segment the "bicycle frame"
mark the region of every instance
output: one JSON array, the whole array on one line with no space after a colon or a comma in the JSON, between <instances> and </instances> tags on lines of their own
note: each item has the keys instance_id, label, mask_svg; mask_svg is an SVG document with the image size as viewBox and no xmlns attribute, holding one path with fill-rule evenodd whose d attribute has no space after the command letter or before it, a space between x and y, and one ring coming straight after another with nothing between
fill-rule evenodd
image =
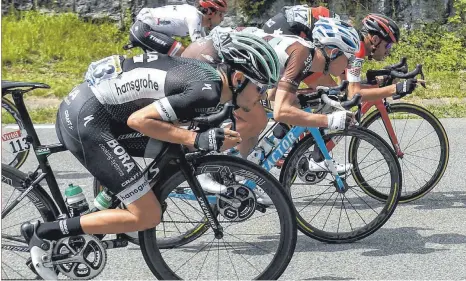
<instances>
[{"instance_id":1,"label":"bicycle frame","mask_svg":"<svg viewBox=\"0 0 466 281\"><path fill-rule=\"evenodd\" d=\"M375 106L380 113L383 122L386 129L391 142L393 146L395 152L397 156L401 158L404 154L401 150L401 148L395 132L388 114L387 105L385 101L383 100L376 100L378 101L373 101L363 102L362 105L361 111L362 115L363 115L369 111L372 106Z\"/></svg>"},{"instance_id":2,"label":"bicycle frame","mask_svg":"<svg viewBox=\"0 0 466 281\"><path fill-rule=\"evenodd\" d=\"M280 159L293 145L300 137L304 133L310 132L315 140L333 176L334 176L339 189L344 191L344 186L343 181L337 172L332 159L329 153L329 150L334 147L333 141L330 141L326 144L319 129L315 127L302 127L296 126L290 129L277 145L274 150L272 150L267 158L263 160L262 167L268 171L270 171ZM272 118L274 113L268 112L267 115L268 118ZM308 108L302 109L306 112L310 113L312 109Z\"/></svg>"},{"instance_id":3,"label":"bicycle frame","mask_svg":"<svg viewBox=\"0 0 466 281\"><path fill-rule=\"evenodd\" d=\"M34 187L34 186L45 178L50 190L52 197L57 205L62 216L65 215L69 218L69 213L51 167L47 159L49 155L60 152L68 151L62 143L47 145L41 145L40 141L35 130L31 119L24 102L23 94L27 91L16 89L8 91L12 93L14 102L23 121L25 129L28 135L28 140L32 145L39 163L39 167L43 173L36 175L30 179L32 182L26 182L24 187L26 188L19 197L2 211L2 220ZM215 215L207 202L209 202L199 183L194 175L193 167L188 162L184 153L184 148L180 145L171 144L165 146L165 149L146 167L142 173L158 180L157 176L159 171L168 165L169 161L175 159L191 188L195 198L199 203L205 214L215 234L221 236L222 229Z\"/></svg>"}]
</instances>

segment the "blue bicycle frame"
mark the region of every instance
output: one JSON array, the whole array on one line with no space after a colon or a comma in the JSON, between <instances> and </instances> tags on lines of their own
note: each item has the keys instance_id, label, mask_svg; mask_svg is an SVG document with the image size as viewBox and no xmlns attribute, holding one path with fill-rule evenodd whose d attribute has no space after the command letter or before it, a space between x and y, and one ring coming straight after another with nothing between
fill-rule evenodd
<instances>
[{"instance_id":1,"label":"blue bicycle frame","mask_svg":"<svg viewBox=\"0 0 466 281\"><path fill-rule=\"evenodd\" d=\"M310 132L314 138L331 172L335 179L339 190L344 190L344 186L343 181L337 172L324 140L318 128L312 127L302 127L296 126L287 132L287 133L268 155L269 156L261 161L261 166L269 172L281 158L294 144L303 133ZM168 196L171 197L192 200L196 200L196 198L191 191L185 190L186 193L182 194L172 193ZM252 190L256 188L256 185L253 181L247 180L244 184ZM217 201L217 197L213 195L209 195L207 198L211 204L215 204ZM273 119L273 113L271 112L266 114L269 119ZM309 107L302 110L310 113L311 109ZM270 140L273 140L273 135Z\"/></svg>"}]
</instances>

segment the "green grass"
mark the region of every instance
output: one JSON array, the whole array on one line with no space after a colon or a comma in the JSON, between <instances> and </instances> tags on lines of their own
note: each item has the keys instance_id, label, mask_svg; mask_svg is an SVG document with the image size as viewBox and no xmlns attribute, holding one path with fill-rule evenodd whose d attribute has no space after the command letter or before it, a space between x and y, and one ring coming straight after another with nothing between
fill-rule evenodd
<instances>
[{"instance_id":1,"label":"green grass","mask_svg":"<svg viewBox=\"0 0 466 281\"><path fill-rule=\"evenodd\" d=\"M65 13L57 15L46 15L32 11L19 14L12 14L2 17L2 79L11 80L41 82L51 85L51 90L35 90L32 95L41 96L52 96L62 97L68 94L75 85L83 81L83 75L91 62L113 54L131 55L141 52L137 50L125 51L121 48L128 41L128 34L118 29L117 25L111 22L95 24L79 19L77 15L69 13Z\"/></svg>"},{"instance_id":2,"label":"green grass","mask_svg":"<svg viewBox=\"0 0 466 281\"><path fill-rule=\"evenodd\" d=\"M66 13L55 15L49 15L33 12L11 13L2 17L2 79L7 80L42 82L50 85L52 89L42 90L35 90L27 95L47 97L53 96L61 98L67 95L74 86L83 81L83 76L89 64L104 57L115 54L131 56L142 52L139 50L125 51L121 48L128 41L128 32L120 30L115 23L108 22L92 23L80 19L74 14ZM416 63L423 63L427 82L427 90L419 87L411 97L407 97L408 101L418 103L420 99L455 98L466 98L466 86L465 53L461 48L462 41L454 34L450 32L444 32L445 37L439 32L429 34L421 32L413 33L408 37L403 33L402 43L395 47L391 56L384 62L368 62L364 64L364 69L376 69L398 61L401 56L407 56L409 65L412 70ZM463 103L431 106L440 117L466 117L466 111ZM54 122L56 108L51 108L32 110L33 122ZM184 40L183 44L187 44L190 40Z\"/></svg>"}]
</instances>

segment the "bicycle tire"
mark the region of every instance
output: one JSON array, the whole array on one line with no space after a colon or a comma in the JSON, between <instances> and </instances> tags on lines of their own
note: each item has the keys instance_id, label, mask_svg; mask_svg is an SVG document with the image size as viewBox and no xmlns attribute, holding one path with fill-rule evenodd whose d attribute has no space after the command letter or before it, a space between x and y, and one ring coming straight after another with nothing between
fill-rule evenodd
<instances>
[{"instance_id":1,"label":"bicycle tire","mask_svg":"<svg viewBox=\"0 0 466 281\"><path fill-rule=\"evenodd\" d=\"M411 186L407 186L405 182L403 184L403 189L400 198L400 203L404 203L411 202L420 198L421 198L427 194L439 183L445 172L448 164L449 156L449 141L445 129L439 120L430 112L421 106L405 103L398 103L390 105L391 113L410 113L420 117L431 125L437 135L440 145L440 153L439 162L431 178L418 188L413 190ZM375 122L381 118L381 113L377 110L372 112L362 121L361 126L370 129L369 127ZM386 200L387 195L370 188L366 189L370 194L383 200ZM423 161L416 161L417 165L422 165ZM402 173L406 175L407 171L403 170L403 164L402 166Z\"/></svg>"},{"instance_id":2,"label":"bicycle tire","mask_svg":"<svg viewBox=\"0 0 466 281\"><path fill-rule=\"evenodd\" d=\"M14 119L16 123L21 131L25 132L25 129L23 123L21 119L18 111L13 103L9 100L3 97L2 98L2 108L6 110ZM30 149L28 149L17 153L14 159L12 160L8 163L3 163L3 157L2 160L2 164L6 164L13 167L18 169L23 165L27 158L29 154ZM2 134L3 136L3 131Z\"/></svg>"},{"instance_id":3,"label":"bicycle tire","mask_svg":"<svg viewBox=\"0 0 466 281\"><path fill-rule=\"evenodd\" d=\"M211 155L197 159L195 165L198 172L207 166L229 167L230 171L235 171L239 170L251 173L261 179L265 181L266 185L262 186L274 203L280 218L279 223L280 230L279 237L279 246L275 254L271 263L255 278L272 280L279 278L286 268L292 257L296 245L297 233L296 222L292 218L294 213L288 197L281 187L279 183L274 177L258 166L245 160L235 157L220 155ZM141 242L141 250L144 258L150 269L157 278L161 280L172 280L181 278L167 264L163 257L154 237L156 233L154 229L150 229L139 233L139 238ZM178 171L171 177L157 185L154 189L159 190L158 198L161 201L165 200L171 191L167 187L167 183L178 177L183 177L182 173ZM251 279L250 275L248 277L240 279ZM189 279L193 279L192 275Z\"/></svg>"},{"instance_id":4,"label":"bicycle tire","mask_svg":"<svg viewBox=\"0 0 466 281\"><path fill-rule=\"evenodd\" d=\"M305 220L297 209L294 203L298 228L303 234L319 241L329 243L351 243L362 239L372 234L384 225L391 216L396 208L401 188L401 181L399 164L393 151L386 142L374 133L366 129L359 127L353 127L344 131L336 131L328 134L324 137L331 137L340 135L344 135L352 137L352 141L355 137L368 141L378 149L385 159L390 171L391 183L389 195L382 210L378 216L363 228L344 233L340 232L331 232L322 230ZM299 159L310 148L315 144L313 137L309 134L295 145L286 159L280 174L280 181L291 197L291 186L297 177L297 164ZM354 165L355 158L348 153L349 162ZM353 174L355 168L353 167ZM355 178L358 185L360 185Z\"/></svg>"},{"instance_id":5,"label":"bicycle tire","mask_svg":"<svg viewBox=\"0 0 466 281\"><path fill-rule=\"evenodd\" d=\"M33 204L32 205L38 210L40 217L44 222L55 221L59 213L59 212L54 202L43 188L39 185L35 185L26 196ZM9 185L19 191L24 191L22 184L28 176L19 170L6 164L2 164L2 195L5 191L5 185ZM15 255L10 259L4 256L9 250L2 250L2 264L7 260L15 261L14 260L19 254L15 252ZM14 262L14 270L16 274L23 271L20 264ZM23 263L25 274L33 274L33 272ZM2 219L2 237L6 227L4 220L9 216L8 215ZM26 276L18 276L14 279L27 279ZM20 230L20 224L15 224L18 234ZM19 209L25 206L20 203L15 208ZM7 273L2 270L2 279L6 278L3 275ZM8 214L13 214L16 209L12 209ZM28 246L26 244L18 246ZM2 245L4 242L3 237L2 239ZM7 277L8 279L12 277Z\"/></svg>"},{"instance_id":6,"label":"bicycle tire","mask_svg":"<svg viewBox=\"0 0 466 281\"><path fill-rule=\"evenodd\" d=\"M164 237L166 238L157 237L157 244L160 249L169 249L182 246L191 242L195 240L202 235L207 231L209 227L206 221L205 223L200 223L184 233L177 236L171 237ZM103 187L100 183L98 179L94 178L93 184L94 196L95 197L97 196ZM135 238L129 235L122 233L124 234L119 234L132 243L140 246L139 238ZM179 183L176 178L175 180L167 183L167 184L171 185ZM150 183L153 188L154 183L150 182ZM170 210L166 210L165 213L170 212Z\"/></svg>"}]
</instances>

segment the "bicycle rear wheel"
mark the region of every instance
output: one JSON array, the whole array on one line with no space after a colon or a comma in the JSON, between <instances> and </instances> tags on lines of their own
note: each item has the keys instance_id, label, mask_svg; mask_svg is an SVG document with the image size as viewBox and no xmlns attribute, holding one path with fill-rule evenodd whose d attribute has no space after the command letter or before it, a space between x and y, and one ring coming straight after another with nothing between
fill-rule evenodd
<instances>
[{"instance_id":1,"label":"bicycle rear wheel","mask_svg":"<svg viewBox=\"0 0 466 281\"><path fill-rule=\"evenodd\" d=\"M54 221L59 213L54 203L42 187L37 185L11 210L5 214L6 207L19 197L24 190L22 185L27 175L16 169L5 164L2 164L2 225L1 229L2 239L2 271L1 275L2 279L36 279L37 276L26 266L25 262L30 257L28 246L26 242L20 233L20 228L21 224L27 221Z\"/></svg>"},{"instance_id":2,"label":"bicycle rear wheel","mask_svg":"<svg viewBox=\"0 0 466 281\"><path fill-rule=\"evenodd\" d=\"M308 135L295 146L285 161L280 177L280 181L290 194L295 208L299 230L308 236L323 242L332 243L344 243L353 242L365 238L383 226L390 217L396 208L401 187L399 164L392 150L382 139L372 132L363 128L355 127L344 131L332 132L324 136L324 140L338 140L336 145L330 152L332 157L337 163L346 165L348 167L345 174L340 176L346 185L346 190L342 192L337 189L333 175L326 172L313 173L309 171L309 163L315 144L312 135ZM382 202L367 195L364 189L366 185L373 185L385 190L389 197ZM359 142L361 148L358 153L352 153L349 149L354 141ZM365 179L360 175L366 175Z\"/></svg>"},{"instance_id":3,"label":"bicycle rear wheel","mask_svg":"<svg viewBox=\"0 0 466 281\"><path fill-rule=\"evenodd\" d=\"M6 98L2 97L2 164L6 164L19 169L23 165L27 158L29 153L30 144L26 142L26 132L22 121L14 104Z\"/></svg>"},{"instance_id":4,"label":"bicycle rear wheel","mask_svg":"<svg viewBox=\"0 0 466 281\"><path fill-rule=\"evenodd\" d=\"M404 203L416 200L424 196L432 190L438 183L444 174L448 164L449 154L449 141L445 130L441 123L432 113L421 107L413 104L401 103L391 104L389 114L391 123L397 137L402 154L397 155L400 162L403 176L403 187L400 199L400 202ZM376 133L389 143L391 142L379 111L375 110L364 119L361 126L370 129ZM388 194L369 187L366 190L369 194L382 200L386 200Z\"/></svg>"},{"instance_id":5,"label":"bicycle rear wheel","mask_svg":"<svg viewBox=\"0 0 466 281\"><path fill-rule=\"evenodd\" d=\"M255 197L253 192L244 185L245 180L253 181L265 191L272 199L274 205L263 209L250 205L238 207L237 213L245 216L237 221L227 219L226 214L235 213L235 207L229 212L225 211L228 205L221 203L217 204L217 216L223 229L224 237L216 239L210 227L204 234L188 244L171 249L161 250L157 244L159 240L155 237L160 233L153 228L140 233L139 238L142 252L145 260L154 275L159 279L239 279L277 279L283 273L290 261L293 254L296 242L296 223L293 219L293 210L288 198L274 177L258 166L239 158L226 156L207 156L196 160L196 174L217 172L232 180L227 185L234 199L248 198L248 204L253 204L249 196ZM191 189L183 184L184 180L183 174L179 171L157 185L154 189L160 191L159 201L165 201L169 198L175 200L174 193L180 194L180 183L186 195ZM193 201L183 207L177 208L178 216L169 218L164 214L165 223L183 217L189 216L191 221L195 222L203 219L204 215L197 201ZM183 198L180 202L186 203Z\"/></svg>"}]
</instances>

